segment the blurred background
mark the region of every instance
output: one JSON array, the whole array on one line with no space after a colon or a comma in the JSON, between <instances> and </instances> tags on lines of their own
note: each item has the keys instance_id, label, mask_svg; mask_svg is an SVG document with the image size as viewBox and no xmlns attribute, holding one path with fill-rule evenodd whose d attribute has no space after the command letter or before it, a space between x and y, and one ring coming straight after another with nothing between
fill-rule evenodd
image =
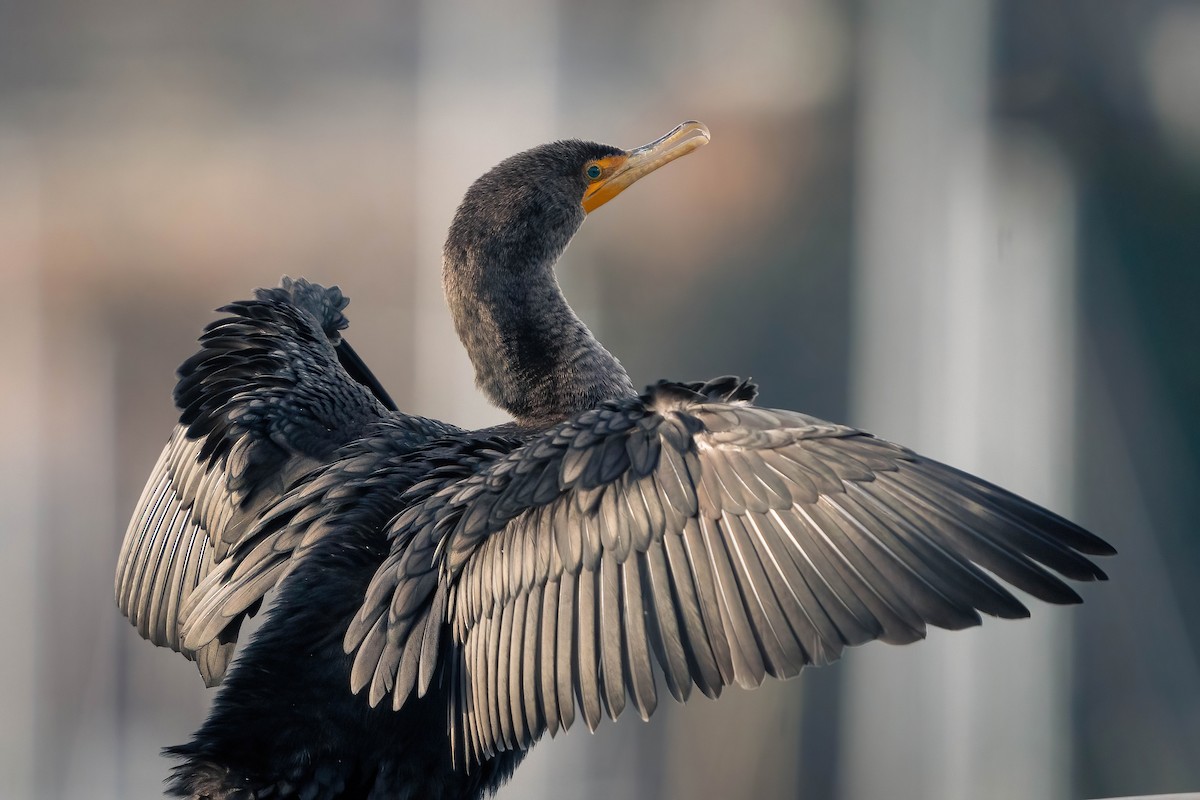
<instances>
[{"instance_id":1,"label":"blurred background","mask_svg":"<svg viewBox=\"0 0 1200 800\"><path fill-rule=\"evenodd\" d=\"M628 718L539 745L502 798L1057 798L1200 790L1200 55L1200 4L1178 0L720 0L587 3L580 0L185 3L0 0L0 261L8 331L0 401L0 582L4 651L0 661L0 798L153 798L169 766L156 752L189 736L211 700L191 664L138 638L111 601L112 568L128 514L171 426L173 372L216 307L289 274L341 285L352 299L349 337L404 409L478 426L500 419L480 401L441 303L439 245L467 183L507 154L553 138L581 137L634 147L693 117L711 126L713 143L594 214L563 261L560 276L570 300L640 383L734 373L760 381L763 402L852 423L1004 484L1075 519L1117 545L1108 584L1082 587L1085 606L1063 610L1033 603L1033 620L986 625L901 649L871 644L789 683L661 708L649 725Z\"/></svg>"}]
</instances>

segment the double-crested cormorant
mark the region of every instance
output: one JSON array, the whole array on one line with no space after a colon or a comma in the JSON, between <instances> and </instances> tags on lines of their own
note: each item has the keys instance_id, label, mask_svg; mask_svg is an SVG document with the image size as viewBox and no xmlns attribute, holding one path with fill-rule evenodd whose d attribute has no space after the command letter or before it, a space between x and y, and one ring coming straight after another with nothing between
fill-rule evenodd
<instances>
[{"instance_id":1,"label":"double-crested cormorant","mask_svg":"<svg viewBox=\"0 0 1200 800\"><path fill-rule=\"evenodd\" d=\"M225 307L181 369L174 397L181 416L139 502L122 546L116 578L117 603L145 638L195 659L207 684L223 683L208 719L188 744L168 749L180 759L170 792L192 798L474 798L497 788L541 735L570 727L579 713L590 729L632 704L644 719L657 707L659 685L681 702L695 688L709 696L836 659L845 647L874 639L903 644L923 637L927 625L955 629L980 624L980 612L1011 619L1028 613L1001 580L1053 604L1080 601L1051 571L1081 582L1105 577L1085 555L1111 555L1109 545L1073 524L996 486L851 428L792 412L755 407L753 385L729 377L702 383L660 382L639 395L619 362L596 341L559 292L552 267L588 213L652 170L708 142L705 126L689 121L650 145L630 151L584 141L558 141L510 157L473 183L454 218L444 252L445 293L480 386L515 422L479 432L401 413L338 332L346 326L342 293L297 279ZM278 586L268 618L225 674L240 624Z\"/></svg>"}]
</instances>

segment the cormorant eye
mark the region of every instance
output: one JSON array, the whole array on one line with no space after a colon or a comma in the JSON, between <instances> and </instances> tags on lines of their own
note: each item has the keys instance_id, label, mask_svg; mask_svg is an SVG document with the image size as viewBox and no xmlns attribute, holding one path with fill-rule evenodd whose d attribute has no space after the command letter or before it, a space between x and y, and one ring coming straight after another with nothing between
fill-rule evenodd
<instances>
[{"instance_id":1,"label":"cormorant eye","mask_svg":"<svg viewBox=\"0 0 1200 800\"><path fill-rule=\"evenodd\" d=\"M601 176L602 170L600 166L596 164L587 166L586 173L589 179L596 180Z\"/></svg>"}]
</instances>

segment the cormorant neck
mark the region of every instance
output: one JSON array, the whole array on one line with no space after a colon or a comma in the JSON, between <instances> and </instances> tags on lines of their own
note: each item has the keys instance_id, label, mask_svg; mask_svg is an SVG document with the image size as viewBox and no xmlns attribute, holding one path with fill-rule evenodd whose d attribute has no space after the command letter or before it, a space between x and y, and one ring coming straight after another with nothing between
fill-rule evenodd
<instances>
[{"instance_id":1,"label":"cormorant neck","mask_svg":"<svg viewBox=\"0 0 1200 800\"><path fill-rule=\"evenodd\" d=\"M569 306L558 285L553 268L573 229L558 243L543 239L537 252L495 241L470 245L470 238L453 228L444 253L443 278L445 294L458 333L475 367L477 385L494 404L508 412L523 426L544 426L595 406L604 400L635 394L629 377L619 362L597 340Z\"/></svg>"}]
</instances>

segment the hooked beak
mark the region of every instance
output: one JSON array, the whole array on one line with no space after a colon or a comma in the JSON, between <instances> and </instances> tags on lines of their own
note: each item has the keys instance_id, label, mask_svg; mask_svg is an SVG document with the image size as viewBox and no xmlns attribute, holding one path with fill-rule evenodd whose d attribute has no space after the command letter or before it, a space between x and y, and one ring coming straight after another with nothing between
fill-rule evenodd
<instances>
[{"instance_id":1,"label":"hooked beak","mask_svg":"<svg viewBox=\"0 0 1200 800\"><path fill-rule=\"evenodd\" d=\"M600 177L588 186L582 201L583 208L589 213L615 197L626 188L644 176L708 143L710 134L706 125L696 121L686 121L662 137L648 144L602 160L598 162L603 171Z\"/></svg>"}]
</instances>

